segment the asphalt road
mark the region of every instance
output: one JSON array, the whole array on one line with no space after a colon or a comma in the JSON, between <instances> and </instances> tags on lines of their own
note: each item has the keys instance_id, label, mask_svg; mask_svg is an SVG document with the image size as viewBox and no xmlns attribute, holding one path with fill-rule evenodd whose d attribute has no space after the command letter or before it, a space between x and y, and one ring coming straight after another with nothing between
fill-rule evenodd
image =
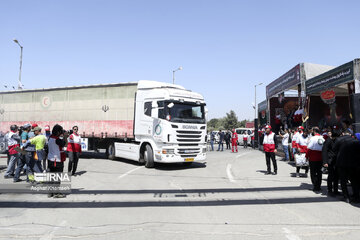
<instances>
[{"instance_id":1,"label":"asphalt road","mask_svg":"<svg viewBox=\"0 0 360 240\"><path fill-rule=\"evenodd\" d=\"M177 239L282 239L286 240L321 239L360 239L360 205L351 205L341 201L341 197L333 198L325 196L325 182L323 182L323 194L316 194L309 190L312 186L309 178L294 178L295 168L286 162L278 161L279 175L265 175L265 160L262 152L240 148L239 153L221 152L209 152L206 164L196 163L189 167L181 164L159 165L154 169L147 169L132 161L120 160L112 161L103 159L102 155L88 155L80 159L78 170L80 174L72 178L72 193L63 199L52 199L43 194L0 194L0 239ZM11 180L3 179L3 169L0 175L0 184L11 184ZM5 158L0 158L0 165L5 165Z\"/></svg>"}]
</instances>

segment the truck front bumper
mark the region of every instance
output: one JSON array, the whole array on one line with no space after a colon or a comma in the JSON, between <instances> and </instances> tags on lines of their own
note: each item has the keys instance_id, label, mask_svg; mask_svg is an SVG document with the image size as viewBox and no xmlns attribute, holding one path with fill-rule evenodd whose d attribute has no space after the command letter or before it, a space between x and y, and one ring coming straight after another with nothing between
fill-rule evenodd
<instances>
[{"instance_id":1,"label":"truck front bumper","mask_svg":"<svg viewBox=\"0 0 360 240\"><path fill-rule=\"evenodd\" d=\"M154 161L156 162L167 163L174 163L193 162L202 162L206 160L206 153L200 153L195 157L187 157L185 158L175 154L169 154L155 153L155 157Z\"/></svg>"}]
</instances>

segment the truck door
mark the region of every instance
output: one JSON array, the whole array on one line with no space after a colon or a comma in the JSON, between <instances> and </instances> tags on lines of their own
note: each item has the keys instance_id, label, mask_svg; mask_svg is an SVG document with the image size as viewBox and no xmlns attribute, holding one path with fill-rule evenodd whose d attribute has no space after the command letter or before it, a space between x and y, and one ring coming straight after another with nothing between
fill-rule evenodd
<instances>
[{"instance_id":1,"label":"truck door","mask_svg":"<svg viewBox=\"0 0 360 240\"><path fill-rule=\"evenodd\" d=\"M152 134L153 118L151 117L152 115L152 101L144 101L143 108L144 114L142 115L141 120L140 127L141 127L143 131L142 130L143 135L149 136L153 135Z\"/></svg>"}]
</instances>

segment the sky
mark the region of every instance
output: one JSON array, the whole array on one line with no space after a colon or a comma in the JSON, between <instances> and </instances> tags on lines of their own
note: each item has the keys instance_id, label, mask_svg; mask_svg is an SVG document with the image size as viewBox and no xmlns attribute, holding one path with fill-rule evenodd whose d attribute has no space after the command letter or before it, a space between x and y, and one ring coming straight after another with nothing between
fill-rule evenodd
<instances>
[{"instance_id":1,"label":"sky","mask_svg":"<svg viewBox=\"0 0 360 240\"><path fill-rule=\"evenodd\" d=\"M73 0L22 0L0 0L0 90L6 90L5 85L10 87L18 85L20 48L12 39L16 38L23 47L22 83L26 89L52 87L154 80L164 82L172 82L172 71L182 65L183 70L175 72L175 83L193 91L201 93L205 98L209 112L209 119L222 117L233 109L240 120L254 118L254 84L264 83L257 87L257 104L265 99L265 86L301 62L305 62L337 66L360 57L360 33L358 29L360 12L360 1L305 0L301 1L213 0Z\"/></svg>"}]
</instances>

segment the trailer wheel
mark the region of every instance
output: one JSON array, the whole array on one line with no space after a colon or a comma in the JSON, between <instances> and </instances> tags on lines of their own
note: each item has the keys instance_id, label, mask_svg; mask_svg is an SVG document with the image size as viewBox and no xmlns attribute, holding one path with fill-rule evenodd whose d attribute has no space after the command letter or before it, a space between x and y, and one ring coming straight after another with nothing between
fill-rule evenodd
<instances>
[{"instance_id":1,"label":"trailer wheel","mask_svg":"<svg viewBox=\"0 0 360 240\"><path fill-rule=\"evenodd\" d=\"M150 145L147 144L145 148L144 157L145 163L145 167L148 168L153 168L154 166L154 156L153 151Z\"/></svg>"},{"instance_id":2,"label":"trailer wheel","mask_svg":"<svg viewBox=\"0 0 360 240\"><path fill-rule=\"evenodd\" d=\"M113 160L115 159L115 147L113 142L109 144L107 150L106 155L107 153L108 159Z\"/></svg>"}]
</instances>

